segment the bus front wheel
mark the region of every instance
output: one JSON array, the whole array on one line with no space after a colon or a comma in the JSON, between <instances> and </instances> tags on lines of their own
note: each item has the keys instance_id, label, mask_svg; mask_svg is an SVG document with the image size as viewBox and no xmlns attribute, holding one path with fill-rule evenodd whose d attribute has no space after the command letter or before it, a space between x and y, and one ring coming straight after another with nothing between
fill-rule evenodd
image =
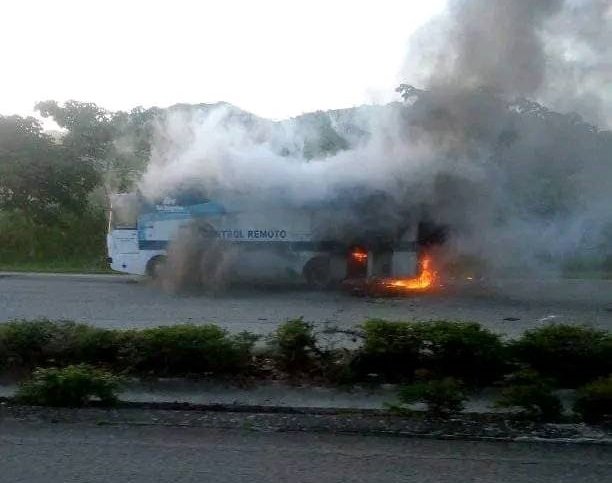
<instances>
[{"instance_id":1,"label":"bus front wheel","mask_svg":"<svg viewBox=\"0 0 612 483\"><path fill-rule=\"evenodd\" d=\"M147 263L146 270L146 275L155 280L161 278L166 262L166 256L155 256Z\"/></svg>"},{"instance_id":2,"label":"bus front wheel","mask_svg":"<svg viewBox=\"0 0 612 483\"><path fill-rule=\"evenodd\" d=\"M326 288L330 285L331 279L330 260L326 257L316 257L309 260L303 268L303 273L308 285L313 288L321 289Z\"/></svg>"}]
</instances>

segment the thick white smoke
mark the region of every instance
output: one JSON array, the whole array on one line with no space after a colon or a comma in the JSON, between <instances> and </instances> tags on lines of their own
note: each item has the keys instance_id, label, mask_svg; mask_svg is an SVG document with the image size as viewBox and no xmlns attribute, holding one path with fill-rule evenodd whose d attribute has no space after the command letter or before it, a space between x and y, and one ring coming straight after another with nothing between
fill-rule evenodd
<instances>
[{"instance_id":1,"label":"thick white smoke","mask_svg":"<svg viewBox=\"0 0 612 483\"><path fill-rule=\"evenodd\" d=\"M416 34L404 77L425 86L424 91L402 89L407 102L314 114L280 122L266 121L224 104L198 109L176 108L159 120L151 161L140 187L147 196L155 199L180 189L197 190L214 199L247 198L250 203L294 204L329 203L331 213L338 202L377 194L390 201L372 215L389 224L401 224L403 216L427 217L449 228L448 255L482 259L489 269L556 270L575 256L601 260L612 254L609 210L612 205L612 134L600 131L569 112L575 111L605 126L612 119L609 94L603 88L610 83L611 8L609 2L597 0L453 0L446 15L432 22ZM525 98L548 104L566 114L559 114ZM346 222L346 212L338 211L339 222ZM355 217L365 216L361 205Z\"/></svg>"},{"instance_id":2,"label":"thick white smoke","mask_svg":"<svg viewBox=\"0 0 612 483\"><path fill-rule=\"evenodd\" d=\"M347 148L331 155L310 159L307 152L308 142L317 145L322 141L316 128L311 131L294 120L275 123L245 115L232 106L221 104L202 110L179 110L168 114L159 124L149 168L142 181L141 189L148 197L160 197L181 187L187 189L199 189L208 196L215 199L244 195L255 201L287 202L300 204L315 203L333 198L338 192L355 187L365 187L394 194L398 182L429 168L432 162L430 147L416 142L407 142L400 104L390 108L366 108L353 114L359 117L356 122L362 129L367 130L367 138L355 138ZM330 123L329 132L349 138L349 134L340 125L332 126L328 113L320 113L318 118Z\"/></svg>"}]
</instances>

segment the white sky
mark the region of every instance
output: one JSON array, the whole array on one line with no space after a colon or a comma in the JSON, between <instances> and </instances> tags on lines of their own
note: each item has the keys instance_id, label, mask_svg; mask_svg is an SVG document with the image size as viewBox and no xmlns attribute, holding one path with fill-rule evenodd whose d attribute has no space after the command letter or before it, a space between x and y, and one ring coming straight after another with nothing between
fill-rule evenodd
<instances>
[{"instance_id":1,"label":"white sky","mask_svg":"<svg viewBox=\"0 0 612 483\"><path fill-rule=\"evenodd\" d=\"M369 102L384 102L394 98L411 33L433 15L444 8L445 0L228 0L208 1L168 0L164 1L116 0L3 0L0 12L0 38L1 46L0 114L32 114L34 103L46 99L91 101L112 110L129 109L138 105L163 107L179 102L189 103L227 101L264 117L281 118L319 109L339 108Z\"/></svg>"}]
</instances>

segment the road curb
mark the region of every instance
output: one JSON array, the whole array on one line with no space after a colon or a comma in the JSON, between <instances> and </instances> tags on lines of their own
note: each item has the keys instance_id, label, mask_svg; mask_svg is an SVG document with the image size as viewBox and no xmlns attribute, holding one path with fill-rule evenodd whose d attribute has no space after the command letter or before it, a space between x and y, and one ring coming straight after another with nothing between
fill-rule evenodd
<instances>
[{"instance_id":1,"label":"road curb","mask_svg":"<svg viewBox=\"0 0 612 483\"><path fill-rule=\"evenodd\" d=\"M468 413L445 420L428 418L424 413L415 413L409 416L400 416L381 410L326 409L301 407L251 406L215 404L211 405L197 405L182 403L122 403L113 408L92 407L75 409L23 406L15 404L10 400L5 399L0 402L0 421L7 420L26 422L80 423L98 425L122 425L196 427L271 432L301 432L392 436L410 438L528 443L579 444L612 446L612 428L579 424L555 424L513 419L509 419L507 415Z\"/></svg>"}]
</instances>

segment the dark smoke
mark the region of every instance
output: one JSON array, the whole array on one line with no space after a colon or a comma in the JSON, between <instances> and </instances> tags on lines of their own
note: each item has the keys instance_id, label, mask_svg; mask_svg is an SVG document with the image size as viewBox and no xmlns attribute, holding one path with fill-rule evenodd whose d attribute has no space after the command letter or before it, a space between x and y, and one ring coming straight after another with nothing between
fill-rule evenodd
<instances>
[{"instance_id":1,"label":"dark smoke","mask_svg":"<svg viewBox=\"0 0 612 483\"><path fill-rule=\"evenodd\" d=\"M419 90L404 84L400 90L406 102L319 113L280 122L259 119L222 104L205 111L172 113L160 122L156 146L141 188L148 196L161 196L180 187L196 187L215 199L247 199L250 206L329 206L329 226L352 237L365 226L386 227L391 233L404 225L422 220L447 228L443 257L454 262L465 259L496 273L558 273L566 265L580 259L599 264L612 262L612 134L604 129L612 122L612 95L610 69L612 10L608 1L590 0L453 0L444 16L435 20L415 35L404 75L405 80L425 87Z\"/></svg>"},{"instance_id":2,"label":"dark smoke","mask_svg":"<svg viewBox=\"0 0 612 483\"><path fill-rule=\"evenodd\" d=\"M470 88L485 87L503 92L508 95L531 95L539 89L546 75L546 54L542 39L542 30L546 21L562 7L562 0L456 0L451 2L449 14L452 20L444 50L440 55L430 84L450 84L456 87Z\"/></svg>"},{"instance_id":3,"label":"dark smoke","mask_svg":"<svg viewBox=\"0 0 612 483\"><path fill-rule=\"evenodd\" d=\"M436 158L444 160L442 169L434 176L434 192L430 201L432 216L451 228L455 253L482 258L491 268L541 271L555 270L575 259L586 259L601 262L610 261L612 231L606 207L612 203L612 136L589 123L596 122L608 127L612 118L610 60L612 33L612 7L609 2L597 0L455 0L450 2L448 13L425 27L415 36L405 75L422 82L428 87L422 92L405 85L402 91L407 99L413 101L410 124L414 136L436 147Z\"/></svg>"},{"instance_id":4,"label":"dark smoke","mask_svg":"<svg viewBox=\"0 0 612 483\"><path fill-rule=\"evenodd\" d=\"M532 98L556 110L581 113L588 121L607 127L612 126L612 96L610 89L612 78L612 64L610 53L612 42L612 4L607 0L451 0L446 14L422 28L415 36L407 61L404 76L414 83L421 83L435 89L439 87L462 89L484 88L511 97L522 96Z\"/></svg>"}]
</instances>

